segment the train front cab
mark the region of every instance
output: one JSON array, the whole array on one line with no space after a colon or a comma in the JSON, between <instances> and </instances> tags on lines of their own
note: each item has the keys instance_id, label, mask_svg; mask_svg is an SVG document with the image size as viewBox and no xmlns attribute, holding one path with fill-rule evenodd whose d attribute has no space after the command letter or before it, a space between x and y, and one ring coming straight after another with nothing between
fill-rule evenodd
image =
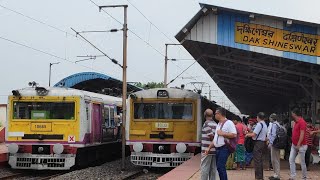
<instances>
[{"instance_id":1,"label":"train front cab","mask_svg":"<svg viewBox=\"0 0 320 180\"><path fill-rule=\"evenodd\" d=\"M75 165L76 148L73 147L67 144L79 141L79 137L80 99L79 97L64 97L38 96L28 97L10 96L9 99L7 115L8 119L6 142L8 144L9 156L9 165L15 169L49 169L60 170L69 169Z\"/></svg>"},{"instance_id":2,"label":"train front cab","mask_svg":"<svg viewBox=\"0 0 320 180\"><path fill-rule=\"evenodd\" d=\"M140 166L157 167L176 167L192 157L197 150L199 150L200 144L197 135L197 128L199 125L197 120L200 115L198 111L200 104L200 100L193 98L179 98L159 97L159 90L156 98L133 98L135 97L129 98L128 116L130 120L129 131L127 131L127 145L130 145L131 153L131 162L136 165ZM164 95L167 91L163 91Z\"/></svg>"}]
</instances>

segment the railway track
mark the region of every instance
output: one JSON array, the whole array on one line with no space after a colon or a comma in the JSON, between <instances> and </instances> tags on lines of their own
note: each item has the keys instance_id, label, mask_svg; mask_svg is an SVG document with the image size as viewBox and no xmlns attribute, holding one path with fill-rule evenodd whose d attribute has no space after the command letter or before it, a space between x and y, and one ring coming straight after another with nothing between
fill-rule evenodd
<instances>
[{"instance_id":1,"label":"railway track","mask_svg":"<svg viewBox=\"0 0 320 180\"><path fill-rule=\"evenodd\" d=\"M25 172L27 173L14 173L6 176L0 177L0 180L9 180L22 178L36 180L48 180L52 178L57 177L66 173L69 173L67 172L61 172L53 173L51 172L47 174L42 173L40 174L33 174L29 172Z\"/></svg>"},{"instance_id":2,"label":"railway track","mask_svg":"<svg viewBox=\"0 0 320 180\"><path fill-rule=\"evenodd\" d=\"M134 172L128 176L127 176L122 179L127 180L131 180L135 179L142 180L151 180L156 179L166 173L172 169L170 168L152 168L148 169L142 169L135 172Z\"/></svg>"},{"instance_id":3,"label":"railway track","mask_svg":"<svg viewBox=\"0 0 320 180\"><path fill-rule=\"evenodd\" d=\"M144 169L142 170L138 170L140 171L135 172L128 176L122 179L125 180L131 180L141 176L145 174L146 173Z\"/></svg>"},{"instance_id":4,"label":"railway track","mask_svg":"<svg viewBox=\"0 0 320 180\"><path fill-rule=\"evenodd\" d=\"M25 176L22 174L24 173L13 173L15 174L11 174L0 178L0 180L9 180L21 177Z\"/></svg>"}]
</instances>

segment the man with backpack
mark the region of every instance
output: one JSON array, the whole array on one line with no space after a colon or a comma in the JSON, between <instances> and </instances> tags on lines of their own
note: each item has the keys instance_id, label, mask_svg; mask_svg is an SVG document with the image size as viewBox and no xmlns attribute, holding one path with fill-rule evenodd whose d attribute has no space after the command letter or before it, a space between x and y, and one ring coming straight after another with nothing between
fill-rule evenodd
<instances>
[{"instance_id":1,"label":"man with backpack","mask_svg":"<svg viewBox=\"0 0 320 180\"><path fill-rule=\"evenodd\" d=\"M264 150L266 146L266 142L267 130L268 132L267 126L264 120L265 119L265 115L263 112L259 112L257 116L258 123L257 124L253 132L246 135L246 137L250 137L255 141L254 145L253 154L254 163L255 173L255 179L258 180L263 180L263 150Z\"/></svg>"},{"instance_id":2,"label":"man with backpack","mask_svg":"<svg viewBox=\"0 0 320 180\"><path fill-rule=\"evenodd\" d=\"M286 146L287 138L285 129L278 123L277 119L277 115L274 113L272 114L271 114L269 118L270 122L272 122L271 128L268 136L269 138L269 142L268 147L271 151L271 162L273 167L274 175L268 178L271 180L280 180L280 149L284 149Z\"/></svg>"}]
</instances>

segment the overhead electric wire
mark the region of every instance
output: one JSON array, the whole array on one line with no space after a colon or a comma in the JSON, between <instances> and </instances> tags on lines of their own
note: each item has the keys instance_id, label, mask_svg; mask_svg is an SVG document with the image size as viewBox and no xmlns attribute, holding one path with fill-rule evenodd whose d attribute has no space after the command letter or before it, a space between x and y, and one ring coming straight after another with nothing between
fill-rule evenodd
<instances>
[{"instance_id":1,"label":"overhead electric wire","mask_svg":"<svg viewBox=\"0 0 320 180\"><path fill-rule=\"evenodd\" d=\"M1 7L5 9L15 13L19 15L24 16L24 17L39 23L47 26L58 31L65 33L74 37L76 37L75 35L59 28L44 22L36 19L32 17L29 16L17 11L4 6L0 4L0 8Z\"/></svg>"},{"instance_id":2,"label":"overhead electric wire","mask_svg":"<svg viewBox=\"0 0 320 180\"><path fill-rule=\"evenodd\" d=\"M148 42L142 38L136 33L130 29L128 29L128 31L135 35L135 36L146 44L154 50L163 57L165 57L165 55L159 51L159 50L154 47ZM134 6L134 8L140 12L150 23L151 24L163 34L172 42L174 42L164 33L153 23L143 14L139 9L130 2L129 3L133 6ZM104 12L117 22L120 24L121 24L123 23L119 21L119 20L114 17L109 13L103 9L101 10ZM99 5L92 0L88 0L96 6L99 7ZM179 68L181 70L183 70L182 68L175 63L173 61L173 64ZM183 73L186 71L184 69ZM191 75L188 73L187 73L187 74Z\"/></svg>"},{"instance_id":3,"label":"overhead electric wire","mask_svg":"<svg viewBox=\"0 0 320 180\"><path fill-rule=\"evenodd\" d=\"M66 61L73 64L87 68L95 71L104 73L103 71L92 68L84 65L78 64L72 61L67 59L51 53L35 48L18 42L5 38L1 36L0 35L0 39L7 41L12 43L26 48L31 49L35 51L39 52L43 54L50 55L48 56L54 57L58 59Z\"/></svg>"},{"instance_id":4,"label":"overhead electric wire","mask_svg":"<svg viewBox=\"0 0 320 180\"><path fill-rule=\"evenodd\" d=\"M175 80L187 70L193 65L196 64L194 63L198 61L195 61L190 65L178 75L167 84L168 85L174 81Z\"/></svg>"},{"instance_id":5,"label":"overhead electric wire","mask_svg":"<svg viewBox=\"0 0 320 180\"><path fill-rule=\"evenodd\" d=\"M100 52L109 59L115 64L120 65L118 66L123 67L122 65L118 63L118 61L113 58L112 58L97 47L83 36L78 32L72 28L71 28L76 34L77 37L78 35L93 47Z\"/></svg>"},{"instance_id":6,"label":"overhead electric wire","mask_svg":"<svg viewBox=\"0 0 320 180\"><path fill-rule=\"evenodd\" d=\"M150 19L146 17L147 16L143 14L142 11L137 8L133 3L128 0L127 0L129 4L135 8L150 24L151 25L153 26L162 34L170 41L172 42L170 43L175 43L167 34L160 30L160 28L153 23ZM174 62L172 62L173 64L181 70L182 70L182 68ZM182 50L184 50L181 47L181 46L178 47ZM191 59L189 60L193 60L195 59ZM187 73L187 74L191 75L188 73Z\"/></svg>"},{"instance_id":7,"label":"overhead electric wire","mask_svg":"<svg viewBox=\"0 0 320 180\"><path fill-rule=\"evenodd\" d=\"M0 36L1 39L5 40L10 42L24 47L50 56L54 57L58 59L64 60L77 65L80 66L99 72L104 73L103 71L92 68L84 65L78 64L75 62L71 61L66 58L63 58L59 56L52 54L42 50L37 49L27 45L14 41ZM78 39L76 35L73 34L59 28L55 26L49 24L40 20L34 18L18 11L12 9L0 4L0 7L19 15L36 22L51 28L60 32L62 32ZM116 21L121 24L121 22L116 19L117 18L112 17L109 13L105 12L106 13L110 16ZM104 55L99 56L101 55L95 56L98 57L107 56L105 55L107 54L103 53ZM83 39L79 39L85 42L87 42L87 41ZM93 3L98 6L98 5L91 1ZM149 77L146 78L150 79ZM138 37L137 34L136 36ZM121 66L120 63L119 65Z\"/></svg>"},{"instance_id":8,"label":"overhead electric wire","mask_svg":"<svg viewBox=\"0 0 320 180\"><path fill-rule=\"evenodd\" d=\"M154 47L148 42L146 41L136 33L130 29L127 30L134 35L139 39L149 46L150 47L162 56L165 57L165 55L159 51L159 50ZM123 23L114 17L109 13L105 10L103 9L101 9L103 12L107 14L113 19L117 22L122 25ZM91 2L98 7L100 6L94 2L95 1L89 0Z\"/></svg>"},{"instance_id":9,"label":"overhead electric wire","mask_svg":"<svg viewBox=\"0 0 320 180\"><path fill-rule=\"evenodd\" d=\"M164 32L160 30L160 28L155 25L155 24L151 22L152 21L148 19L135 5L128 0L127 0L129 4L135 8L148 22L152 25L161 33L169 40L172 42L173 42L172 39L167 36Z\"/></svg>"}]
</instances>

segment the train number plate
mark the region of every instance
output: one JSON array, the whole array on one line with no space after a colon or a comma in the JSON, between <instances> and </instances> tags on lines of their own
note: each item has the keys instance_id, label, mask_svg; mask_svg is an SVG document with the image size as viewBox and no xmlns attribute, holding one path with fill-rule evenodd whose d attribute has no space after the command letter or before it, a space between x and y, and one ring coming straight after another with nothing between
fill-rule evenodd
<instances>
[{"instance_id":1,"label":"train number plate","mask_svg":"<svg viewBox=\"0 0 320 180\"><path fill-rule=\"evenodd\" d=\"M31 123L31 131L38 131L47 132L52 130L52 126L51 125L53 124L49 123Z\"/></svg>"},{"instance_id":2,"label":"train number plate","mask_svg":"<svg viewBox=\"0 0 320 180\"><path fill-rule=\"evenodd\" d=\"M169 123L167 123L157 122L156 124L155 122L155 127L158 128L166 128L164 129L169 128Z\"/></svg>"}]
</instances>

